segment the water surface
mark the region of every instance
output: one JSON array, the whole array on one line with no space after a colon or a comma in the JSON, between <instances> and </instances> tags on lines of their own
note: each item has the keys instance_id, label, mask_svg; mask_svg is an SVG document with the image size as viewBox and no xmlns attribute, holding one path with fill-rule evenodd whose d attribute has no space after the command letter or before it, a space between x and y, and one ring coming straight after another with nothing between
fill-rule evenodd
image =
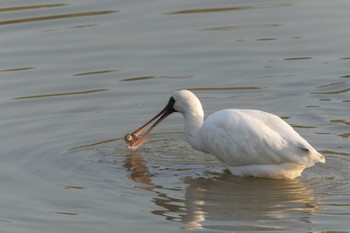
<instances>
[{"instance_id":1,"label":"water surface","mask_svg":"<svg viewBox=\"0 0 350 233\"><path fill-rule=\"evenodd\" d=\"M349 142L350 132L349 107L350 101L349 4L346 0L332 1L180 1L79 1L28 1L0 1L0 105L1 109L0 118L0 178L2 186L0 193L0 232L236 232L348 232L350 212L350 151ZM183 132L182 116L175 114L158 127L143 146L136 151L129 151L122 138L163 108L172 92L183 88L191 89L201 100L206 114L225 108L251 108L272 112L282 117L326 157L327 163L306 170L301 178L291 181L245 178L234 177L212 156L195 151L187 144Z\"/></svg>"}]
</instances>

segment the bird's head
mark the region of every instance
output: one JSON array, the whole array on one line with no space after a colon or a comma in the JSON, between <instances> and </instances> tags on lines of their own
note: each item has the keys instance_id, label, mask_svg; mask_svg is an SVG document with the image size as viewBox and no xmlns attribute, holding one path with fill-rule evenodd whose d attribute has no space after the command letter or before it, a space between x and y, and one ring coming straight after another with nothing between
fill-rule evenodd
<instances>
[{"instance_id":1,"label":"bird's head","mask_svg":"<svg viewBox=\"0 0 350 233\"><path fill-rule=\"evenodd\" d=\"M130 149L135 149L142 145L147 137L154 128L163 120L172 113L177 112L184 114L188 113L195 114L199 111L199 113L202 113L202 108L200 102L196 96L191 92L187 90L181 90L175 92L170 98L167 104L161 112L159 113L145 124L130 134L127 134L124 139L128 144ZM156 121L142 136L141 134L145 128L154 121Z\"/></svg>"}]
</instances>

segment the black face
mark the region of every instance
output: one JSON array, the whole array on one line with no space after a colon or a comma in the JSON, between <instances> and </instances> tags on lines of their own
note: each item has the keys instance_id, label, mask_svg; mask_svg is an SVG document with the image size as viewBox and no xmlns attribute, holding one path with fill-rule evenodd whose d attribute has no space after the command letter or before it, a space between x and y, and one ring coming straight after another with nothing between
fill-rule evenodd
<instances>
[{"instance_id":1,"label":"black face","mask_svg":"<svg viewBox=\"0 0 350 233\"><path fill-rule=\"evenodd\" d=\"M167 107L169 107L170 111L174 112L178 112L174 109L175 99L172 97L171 96L168 102Z\"/></svg>"}]
</instances>

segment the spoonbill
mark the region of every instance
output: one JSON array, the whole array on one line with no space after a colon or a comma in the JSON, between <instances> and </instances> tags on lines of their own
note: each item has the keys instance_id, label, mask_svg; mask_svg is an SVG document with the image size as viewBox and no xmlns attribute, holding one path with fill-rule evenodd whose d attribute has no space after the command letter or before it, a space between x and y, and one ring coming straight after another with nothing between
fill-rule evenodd
<instances>
[{"instance_id":1,"label":"spoonbill","mask_svg":"<svg viewBox=\"0 0 350 233\"><path fill-rule=\"evenodd\" d=\"M142 145L152 129L156 127L161 121L174 112L178 112L182 114L184 118L184 130L186 138L189 143L193 148L203 152L215 155L230 171L233 175L240 176L249 176L265 178L282 179L294 179L300 176L302 172L305 168L310 167L319 162L324 164L325 160L324 156L319 153L287 123L279 117L273 114L258 110L244 109L226 109L215 112L209 116L204 120L204 112L200 101L193 93L187 90L181 90L175 92L169 100L165 108L153 118L134 132L125 136L125 140L129 145L129 149L135 149ZM150 123L157 120L143 135L140 135Z\"/></svg>"}]
</instances>

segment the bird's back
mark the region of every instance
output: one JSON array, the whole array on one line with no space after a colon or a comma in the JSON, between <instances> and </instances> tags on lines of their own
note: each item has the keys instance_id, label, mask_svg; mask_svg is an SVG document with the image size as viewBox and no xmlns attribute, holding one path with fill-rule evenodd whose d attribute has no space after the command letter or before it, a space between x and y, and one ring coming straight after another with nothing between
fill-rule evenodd
<instances>
[{"instance_id":1,"label":"bird's back","mask_svg":"<svg viewBox=\"0 0 350 233\"><path fill-rule=\"evenodd\" d=\"M294 178L300 174L304 168L312 166L317 162L324 162L324 157L320 154L288 124L279 117L273 114L257 110L235 109L226 109L214 113L205 120L200 132L203 150L215 155L220 160L229 167L231 171L237 175L248 175L275 178ZM286 173L285 170L293 170L292 174Z\"/></svg>"}]
</instances>

